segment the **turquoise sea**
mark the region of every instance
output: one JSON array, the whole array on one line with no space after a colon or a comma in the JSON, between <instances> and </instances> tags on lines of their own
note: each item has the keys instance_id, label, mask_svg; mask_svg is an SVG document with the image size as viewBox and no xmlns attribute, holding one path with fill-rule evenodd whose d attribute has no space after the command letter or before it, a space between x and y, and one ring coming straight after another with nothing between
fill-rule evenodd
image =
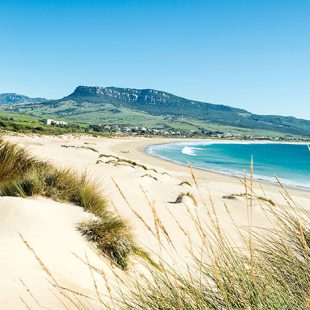
<instances>
[{"instance_id":1,"label":"turquoise sea","mask_svg":"<svg viewBox=\"0 0 310 310\"><path fill-rule=\"evenodd\" d=\"M254 175L255 179L272 182L276 182L275 176L277 176L285 186L298 187L305 189L310 190L310 153L306 144L273 143L259 143L237 142L196 141L194 142L185 142L157 145L150 146L145 150L150 154L184 165L192 164L192 166L203 169L241 177L246 169L249 172L252 155L254 162Z\"/></svg>"}]
</instances>

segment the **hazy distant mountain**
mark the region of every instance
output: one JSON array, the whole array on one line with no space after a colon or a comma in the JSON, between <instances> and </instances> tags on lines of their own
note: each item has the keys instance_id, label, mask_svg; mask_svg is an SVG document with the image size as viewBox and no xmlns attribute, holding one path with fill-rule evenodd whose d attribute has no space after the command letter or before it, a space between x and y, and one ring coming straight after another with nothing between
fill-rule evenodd
<instances>
[{"instance_id":1,"label":"hazy distant mountain","mask_svg":"<svg viewBox=\"0 0 310 310\"><path fill-rule=\"evenodd\" d=\"M5 104L24 103L22 104L29 103L40 103L45 102L48 100L44 98L31 98L24 95L22 95L14 93L2 93L4 94L0 94L0 104Z\"/></svg>"},{"instance_id":2,"label":"hazy distant mountain","mask_svg":"<svg viewBox=\"0 0 310 310\"><path fill-rule=\"evenodd\" d=\"M72 120L90 124L109 124L136 126L144 126L150 128L162 128L192 131L215 131L266 135L276 133L283 135L300 135L310 137L310 121L296 118L271 115L256 115L242 109L234 108L229 106L196 101L187 99L162 91L150 89L138 89L107 87L98 87L78 86L73 93L63 99L48 101L42 99L40 103L30 106L26 104L16 104L14 109L19 112L42 116L50 116L65 120ZM15 102L23 102L27 101L38 102L40 99L32 99L23 97Z\"/></svg>"}]
</instances>

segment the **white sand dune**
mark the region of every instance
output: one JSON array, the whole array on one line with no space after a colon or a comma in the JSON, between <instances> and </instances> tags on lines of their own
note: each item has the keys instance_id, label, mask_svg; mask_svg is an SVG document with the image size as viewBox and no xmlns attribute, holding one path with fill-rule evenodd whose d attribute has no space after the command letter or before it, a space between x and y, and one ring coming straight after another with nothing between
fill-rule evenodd
<instances>
[{"instance_id":1,"label":"white sand dune","mask_svg":"<svg viewBox=\"0 0 310 310\"><path fill-rule=\"evenodd\" d=\"M222 199L226 195L245 192L243 186L239 180L235 178L205 171L195 170L200 190L195 187L188 168L146 154L143 150L147 145L174 141L165 139L129 138L100 138L70 135L59 137L15 135L6 137L6 139L25 147L35 156L61 167L71 168L81 173L86 172L96 182L110 202L111 210L115 206L120 214L128 221L139 244L154 254L154 260L159 252L168 263L176 264L188 257L188 239L183 232L188 233L198 245L201 240L189 213L198 215L200 219L207 221L208 208L213 205L219 222L234 240L239 238L235 225L246 226L248 222L245 199L241 197L232 200ZM86 252L93 264L97 265L107 273L109 279L113 279L110 265L96 254L76 229L76 224L89 216L78 207L58 203L44 199L26 199L2 197L0 201L0 244L1 248L0 259L1 276L0 285L0 309L11 309L26 308L20 301L19 295L34 308L40 308L20 282L19 277L23 280L38 299L39 303L53 309L61 309L61 306L51 291L48 277L41 269L33 255L22 242L19 233L28 241L61 284L68 288L94 296L94 287L88 267L72 253L84 258ZM151 229L155 231L153 214L149 202L165 227L178 253L169 250L169 242L165 239L166 249L160 249L156 238L137 217L132 210L139 214ZM285 207L286 203L280 192L279 187L265 183L255 183L255 193L272 199ZM253 207L253 222L254 226L271 227L263 209L267 207L264 202L256 200ZM99 154L111 154L143 164L157 172L121 164L105 163L110 158L99 158ZM304 206L309 205L310 193L294 189L288 190L294 200ZM182 203L172 203L181 192L191 192L198 201L198 208L187 197ZM101 292L107 295L107 289L104 283L99 283ZM179 185L182 181L189 181L193 186ZM124 200L115 183L122 191L130 205ZM96 152L85 147L96 148ZM224 202L231 213L227 213ZM179 229L179 224L183 227L184 232ZM235 223L231 221L230 216L234 217ZM155 179L144 174L151 174ZM76 147L63 147L63 145Z\"/></svg>"},{"instance_id":2,"label":"white sand dune","mask_svg":"<svg viewBox=\"0 0 310 310\"><path fill-rule=\"evenodd\" d=\"M70 301L62 296L61 292L71 294L54 286L58 285L87 295L97 300L89 267L86 263L86 254L91 264L109 273L110 264L97 254L84 239L76 229L77 224L91 217L79 207L54 202L43 198L35 199L28 199L9 197L2 197L0 201L0 272L1 276L0 285L0 309L25 309L25 303L32 309L41 309L45 307L49 309L64 309L63 302L70 306ZM83 302L99 308L99 303L84 298ZM96 278L103 294L107 294L100 277ZM44 271L39 259L49 271ZM23 239L28 243L29 247L24 243Z\"/></svg>"}]
</instances>

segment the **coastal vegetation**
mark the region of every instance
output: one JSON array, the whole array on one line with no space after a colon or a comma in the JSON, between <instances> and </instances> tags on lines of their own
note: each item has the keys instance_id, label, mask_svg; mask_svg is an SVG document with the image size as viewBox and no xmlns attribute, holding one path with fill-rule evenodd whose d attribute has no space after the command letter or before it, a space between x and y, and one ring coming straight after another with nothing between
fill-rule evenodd
<instances>
[{"instance_id":1,"label":"coastal vegetation","mask_svg":"<svg viewBox=\"0 0 310 310\"><path fill-rule=\"evenodd\" d=\"M183 192L179 194L174 202L175 203L180 203L184 201L182 200L186 197L187 197L193 202L196 207L198 206L197 201L193 194L189 192L183 193Z\"/></svg>"},{"instance_id":2,"label":"coastal vegetation","mask_svg":"<svg viewBox=\"0 0 310 310\"><path fill-rule=\"evenodd\" d=\"M246 193L240 193L238 194L234 193L229 195L224 195L223 198L226 199L233 199L237 197L246 197L250 198L251 197L250 194ZM271 205L274 206L276 206L276 204L272 199L264 197L265 196L256 196L257 199L260 200L267 202Z\"/></svg>"},{"instance_id":3,"label":"coastal vegetation","mask_svg":"<svg viewBox=\"0 0 310 310\"><path fill-rule=\"evenodd\" d=\"M43 118L29 114L18 113L10 111L1 111L0 120L0 131L6 132L27 133L32 133L50 135L59 135L67 133L80 133L84 132L88 125L77 122L71 122L64 126L50 126L46 125Z\"/></svg>"},{"instance_id":4,"label":"coastal vegetation","mask_svg":"<svg viewBox=\"0 0 310 310\"><path fill-rule=\"evenodd\" d=\"M122 165L127 165L136 168L141 168L146 171L152 171L156 173L158 173L158 171L157 170L153 168L149 168L146 166L135 161L123 158L118 157L118 156L106 154L101 154L100 153L99 158L113 158L103 162L107 164ZM100 163L100 160L98 160L97 163Z\"/></svg>"},{"instance_id":5,"label":"coastal vegetation","mask_svg":"<svg viewBox=\"0 0 310 310\"><path fill-rule=\"evenodd\" d=\"M141 279L134 279L130 285L132 288L130 294L126 293L122 295L122 308L127 309L244 309L310 309L310 215L308 211L294 201L284 186L279 181L279 189L288 205L282 206L272 202L266 197L256 195L253 186L253 167L251 167L250 181L245 178L242 182L246 191L245 195L236 195L245 199L248 221L247 227L243 228L238 227L226 204L225 208L235 226L242 241L238 246L230 237L220 223L212 197L207 201L200 195L198 204L208 209L207 220L202 220L194 211L190 212L189 220L193 221L202 239L202 244L197 247L196 241L191 238L183 227L178 223L179 228L189 239L189 255L194 263L189 263L190 260L184 260L185 269L180 270L172 265L166 264L164 259L160 258L162 270L149 269L149 275ZM261 210L265 213L269 220L274 226L273 230L258 227L253 223L252 212L254 201L262 201ZM199 183L195 175L191 170L192 178L196 188L200 194Z\"/></svg>"},{"instance_id":6,"label":"coastal vegetation","mask_svg":"<svg viewBox=\"0 0 310 310\"><path fill-rule=\"evenodd\" d=\"M309 229L310 223L309 213L305 212L298 216L293 209L293 213L285 212L273 212L274 219L278 226L273 232L261 230L257 233L246 231L242 234L244 242L244 248L235 246L216 221L216 214L213 215L214 225L211 231L197 221L198 229L205 235L205 242L198 255L190 251L195 264L182 273L172 266L166 266L164 271L150 270L150 276L142 280L133 280L131 294L124 294L122 301L123 309L243 309L309 309L310 303L310 233Z\"/></svg>"},{"instance_id":7,"label":"coastal vegetation","mask_svg":"<svg viewBox=\"0 0 310 310\"><path fill-rule=\"evenodd\" d=\"M140 177L144 178L142 177L147 177L152 179L156 181L158 181L158 178L157 178L150 174L145 174Z\"/></svg>"},{"instance_id":8,"label":"coastal vegetation","mask_svg":"<svg viewBox=\"0 0 310 310\"><path fill-rule=\"evenodd\" d=\"M202 238L202 244L197 247L196 241L192 239L184 227L178 222L179 228L188 239L189 245L188 255L186 259L177 255L178 251L174 246L159 216L150 203L149 206L154 214L154 225L156 233L148 226L156 237L160 246L165 247L164 240L171 244L171 249L179 259L184 262L185 267L181 270L176 266L167 264L164 258L158 253L159 267L155 268L149 264L145 264L146 273L132 276L119 289L118 297L111 297L111 305L107 305L100 298L98 302L101 306L108 309L151 310L156 309L215 309L274 309L278 310L287 309L309 309L310 303L310 219L309 212L299 206L290 196L286 189L279 183L280 189L287 202L286 208L276 207L270 205L267 200L262 200L264 206L263 210L276 228L271 230L253 226L251 211L253 204L257 197L253 195L253 179L244 183L249 195L246 199L246 207L248 211L248 226L243 229L235 225L242 242L237 246L220 224L215 207L212 203L212 199L208 202L201 197L196 202L208 209L208 221L201 220L195 212L189 211L190 216L188 220L193 221L197 230ZM199 188L198 180L192 179L195 186ZM147 225L141 217L137 214L143 225ZM82 303L80 308L86 307Z\"/></svg>"},{"instance_id":9,"label":"coastal vegetation","mask_svg":"<svg viewBox=\"0 0 310 310\"><path fill-rule=\"evenodd\" d=\"M186 185L191 187L193 185L189 184L191 183L187 181L183 181L181 182L177 185L182 186Z\"/></svg>"},{"instance_id":10,"label":"coastal vegetation","mask_svg":"<svg viewBox=\"0 0 310 310\"><path fill-rule=\"evenodd\" d=\"M88 239L95 242L103 253L108 256L122 268L127 268L129 255L133 253L146 255L135 243L129 229L127 224L119 217L108 210L108 204L107 200L100 191L98 185L88 180L87 175L79 175L75 172L69 169L56 168L48 163L43 161L38 160L31 156L26 150L8 142L0 141L0 196L7 196L26 197L38 195L48 197L57 201L68 202L78 205L94 215L94 220L83 224L79 228Z\"/></svg>"}]
</instances>

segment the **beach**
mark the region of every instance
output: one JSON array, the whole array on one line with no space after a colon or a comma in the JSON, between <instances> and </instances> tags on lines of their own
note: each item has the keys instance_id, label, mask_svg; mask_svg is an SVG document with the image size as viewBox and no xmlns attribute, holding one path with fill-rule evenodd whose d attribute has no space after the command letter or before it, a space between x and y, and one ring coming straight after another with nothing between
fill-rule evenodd
<instances>
[{"instance_id":1,"label":"beach","mask_svg":"<svg viewBox=\"0 0 310 310\"><path fill-rule=\"evenodd\" d=\"M102 138L83 135L45 136L16 134L5 136L6 140L26 148L36 158L46 161L58 167L69 168L81 174L86 173L89 178L96 183L109 202L109 208L127 221L138 243L152 255L156 262L158 254L168 263L173 264L181 269L188 256L188 234L198 246L201 241L201 234L196 228L192 216L198 218L203 222L210 223L210 212L226 233L238 244L240 240L238 228L248 226L248 211L243 181L235 177L179 165L146 153L144 149L151 145L182 141L178 139L131 137ZM34 310L44 300L48 306L54 305L60 307L59 302L48 288L49 281L31 252L25 245L25 239L46 264L58 283L69 289L78 291L82 294L95 296L92 278L85 262L87 256L96 267L106 273L111 287L117 283L109 261L97 253L94 246L85 240L76 229L77 224L91 216L80 208L39 197L30 198L0 197L0 212L1 230L9 232L0 236L1 250L0 258L2 279L1 288L4 284L12 289L1 290L1 308L19 308L20 302L18 298L12 301L12 297L20 295ZM275 207L289 210L285 190L297 205L309 206L310 193L297 189L282 189L281 186L264 182L254 182L253 191L255 196L251 211L253 226L272 228L266 210L272 207L267 200L277 203ZM167 231L167 237L162 237L163 248L159 245L154 222L154 213ZM134 261L128 272L114 271L124 278L135 268L144 271L138 261ZM109 295L109 285L98 277L98 285L107 299ZM38 295L38 303L33 299L19 278L22 278L34 295ZM170 251L168 245L172 243L177 251ZM176 201L181 193L185 194L180 201ZM96 308L96 303L90 304Z\"/></svg>"}]
</instances>

